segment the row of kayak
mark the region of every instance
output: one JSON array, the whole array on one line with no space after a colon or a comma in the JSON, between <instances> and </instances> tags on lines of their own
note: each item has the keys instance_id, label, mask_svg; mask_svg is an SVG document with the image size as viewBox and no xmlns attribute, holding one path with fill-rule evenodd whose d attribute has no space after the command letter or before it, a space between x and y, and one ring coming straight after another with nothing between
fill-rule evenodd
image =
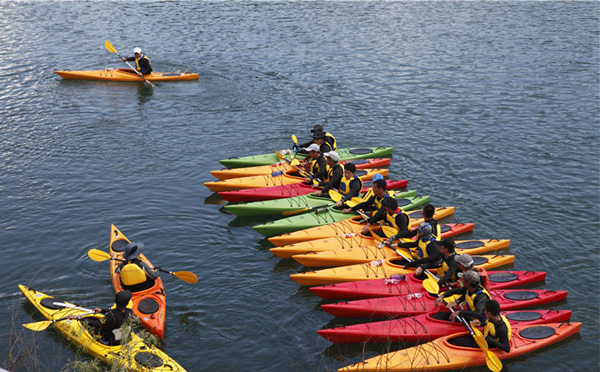
<instances>
[{"instance_id":1,"label":"row of kayak","mask_svg":"<svg viewBox=\"0 0 600 372\"><path fill-rule=\"evenodd\" d=\"M362 233L365 217L346 213L331 206L333 200L309 194L315 190L308 186L297 183L265 200L236 198L241 193L257 192L263 188L218 192L222 197L231 202L225 209L239 216L269 215L279 219L252 227L265 236L275 246L269 250L282 259L293 259L305 266L323 268L315 271L304 271L289 276L299 284L309 286L309 290L326 301L320 308L336 317L368 319L368 322L318 330L318 334L333 343L419 343L419 345L379 356L339 369L339 371L414 371L463 369L467 367L486 364L486 355L478 348L457 346L456 339L469 335L461 323L453 323L435 318L437 313L448 311L435 305L436 296L424 290L422 280L415 277L413 268L405 268L408 251L381 245L381 238ZM555 343L579 331L581 323L570 323L571 310L522 310L567 299L567 290L515 289L543 281L547 273L532 271L489 271L514 263L515 256L497 253L508 248L510 243L507 239L460 239L456 241L457 254L470 253L477 268L486 272L490 296L499 303L512 328L511 350L507 353L491 348L499 360L515 357ZM417 196L415 191L396 191L395 196L416 227L422 222L422 211L416 209L428 203L430 196ZM474 223L441 224L442 238L459 236L473 231ZM436 208L434 218L438 220L451 216L455 207ZM274 172L293 172L284 161L273 165ZM290 192L292 186L306 193L300 195ZM267 172L270 168L263 165L261 172ZM258 157L239 158L249 160Z\"/></svg>"},{"instance_id":2,"label":"row of kayak","mask_svg":"<svg viewBox=\"0 0 600 372\"><path fill-rule=\"evenodd\" d=\"M98 336L91 333L80 321L61 319L71 314L98 317L103 315L89 315L88 310L23 285L19 285L20 289L32 305L47 319L53 322L56 329L71 342L87 351L91 355L111 365L116 364L128 370L137 371L186 371L179 364L159 349L144 342L142 338L132 332L131 339L128 343L114 346L108 346L101 342ZM138 318L142 326L151 333L162 339L165 331L166 305L166 294L164 285L161 278L157 278L138 288L127 287L132 291L132 297L128 306ZM109 260L110 278L115 294L125 289L120 279L120 274L115 272L116 267L122 260L126 245L130 243L129 239L113 225L111 224L109 252L91 250L89 256L96 261ZM195 275L188 272L170 272L159 268L160 272L165 272L194 284ZM154 267L145 255L141 252L138 258L152 267Z\"/></svg>"}]
</instances>

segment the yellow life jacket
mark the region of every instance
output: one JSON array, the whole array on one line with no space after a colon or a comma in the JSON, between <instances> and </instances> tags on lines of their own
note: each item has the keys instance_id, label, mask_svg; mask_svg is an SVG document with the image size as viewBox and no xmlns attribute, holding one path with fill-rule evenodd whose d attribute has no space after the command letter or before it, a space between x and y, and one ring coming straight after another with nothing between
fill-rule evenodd
<instances>
[{"instance_id":1,"label":"yellow life jacket","mask_svg":"<svg viewBox=\"0 0 600 372\"><path fill-rule=\"evenodd\" d=\"M341 181L340 183L339 190L341 194L346 195L350 192L351 186L350 188L350 183L354 180L358 180L360 184L360 189L362 189L362 184L363 186L362 180L356 175L350 179L348 179L344 176Z\"/></svg>"},{"instance_id":2,"label":"yellow life jacket","mask_svg":"<svg viewBox=\"0 0 600 372\"><path fill-rule=\"evenodd\" d=\"M331 134L327 132L325 132L325 142L326 142L332 147L333 151L337 151L337 145L335 137Z\"/></svg>"},{"instance_id":3,"label":"yellow life jacket","mask_svg":"<svg viewBox=\"0 0 600 372\"><path fill-rule=\"evenodd\" d=\"M491 295L488 293L486 289L479 285L478 284L478 289L472 294L471 295L468 291L465 295L465 301L468 307L468 310L472 311L476 311L476 308L474 302L478 294L483 293L489 298L487 299L491 299ZM480 315L480 319L481 321L485 321L486 317L482 310L482 314Z\"/></svg>"},{"instance_id":4,"label":"yellow life jacket","mask_svg":"<svg viewBox=\"0 0 600 372\"><path fill-rule=\"evenodd\" d=\"M494 323L488 319L487 319L484 326L484 337L489 335L490 336L496 340L499 341L499 337L496 336L496 328ZM510 324L506 317L503 315L501 315L502 322L504 322L507 328L507 333L509 341L510 341L512 334L512 332Z\"/></svg>"},{"instance_id":5,"label":"yellow life jacket","mask_svg":"<svg viewBox=\"0 0 600 372\"><path fill-rule=\"evenodd\" d=\"M320 170L318 163L318 159L321 157L317 157L319 158L313 159L310 162L310 171L313 175L318 173L321 169Z\"/></svg>"},{"instance_id":6,"label":"yellow life jacket","mask_svg":"<svg viewBox=\"0 0 600 372\"><path fill-rule=\"evenodd\" d=\"M426 258L430 256L429 255L427 251L427 247L430 242L431 241L423 241L420 239L418 239L418 245L416 248L412 248L410 249L412 256L416 259ZM441 240L441 228L439 224L436 224L436 230L434 234L436 242Z\"/></svg>"},{"instance_id":7,"label":"yellow life jacket","mask_svg":"<svg viewBox=\"0 0 600 372\"><path fill-rule=\"evenodd\" d=\"M411 230L411 221L409 216L399 207L398 207L396 211L392 214L390 216L390 214L386 212L385 218L385 222L390 226L394 228L398 231L400 231L400 230L396 223L396 217L400 214L404 214L408 220L407 230Z\"/></svg>"},{"instance_id":8,"label":"yellow life jacket","mask_svg":"<svg viewBox=\"0 0 600 372\"><path fill-rule=\"evenodd\" d=\"M446 258L442 259L441 264L439 269L438 267L437 273L439 277L443 277L448 271L449 270L449 266L447 262L455 259L456 254L455 253ZM453 282L457 281L457 273L456 273L454 274L453 274L449 281L449 282Z\"/></svg>"},{"instance_id":9,"label":"yellow life jacket","mask_svg":"<svg viewBox=\"0 0 600 372\"><path fill-rule=\"evenodd\" d=\"M137 71L140 72L141 72L141 68L139 64L139 60L142 59L147 59L150 64L150 59L145 55L143 55L142 58L137 58L135 59L136 67Z\"/></svg>"},{"instance_id":10,"label":"yellow life jacket","mask_svg":"<svg viewBox=\"0 0 600 372\"><path fill-rule=\"evenodd\" d=\"M332 178L334 169L338 166L342 169L342 174L344 171L344 169L342 165L341 164L337 164L333 167L330 167L328 164L327 167L328 171L327 172L326 179L322 181L327 182L329 182L331 179Z\"/></svg>"},{"instance_id":11,"label":"yellow life jacket","mask_svg":"<svg viewBox=\"0 0 600 372\"><path fill-rule=\"evenodd\" d=\"M120 275L122 283L127 286L131 286L143 283L146 281L146 274L141 267L134 263L130 262L124 266L121 270Z\"/></svg>"}]
</instances>

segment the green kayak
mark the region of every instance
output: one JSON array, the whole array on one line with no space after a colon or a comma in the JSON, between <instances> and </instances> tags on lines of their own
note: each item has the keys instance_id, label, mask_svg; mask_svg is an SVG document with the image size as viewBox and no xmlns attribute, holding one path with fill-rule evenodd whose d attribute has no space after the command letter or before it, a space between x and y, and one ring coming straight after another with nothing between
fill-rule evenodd
<instances>
[{"instance_id":1,"label":"green kayak","mask_svg":"<svg viewBox=\"0 0 600 372\"><path fill-rule=\"evenodd\" d=\"M325 208L325 206L334 202L329 196L316 196L309 194L290 198L234 204L225 206L227 210L238 216L254 216L281 215L285 212L289 212L298 211L298 214L311 211L301 209L311 208L315 209L320 207ZM399 192L393 196L398 199L401 198L411 197L416 195L416 190L411 191Z\"/></svg>"},{"instance_id":2,"label":"green kayak","mask_svg":"<svg viewBox=\"0 0 600 372\"><path fill-rule=\"evenodd\" d=\"M343 214L340 210L335 209L329 206L327 209L314 211L310 213L306 213L281 219L263 224L252 226L256 231L266 236L272 236L332 223L346 219L358 215L354 213ZM398 199L398 204L402 209L406 211L415 209L429 202L430 196L417 196L408 198Z\"/></svg>"},{"instance_id":3,"label":"green kayak","mask_svg":"<svg viewBox=\"0 0 600 372\"><path fill-rule=\"evenodd\" d=\"M392 156L393 147L370 147L366 148L341 148L336 151L340 157L340 161L359 159L378 158L391 158ZM273 164L281 160L277 156L274 149L272 153L259 155L240 157L233 157L228 159L220 160L219 162L228 168L236 168L258 166ZM304 154L299 153L295 156L300 160L307 156ZM289 150L281 150L285 155L289 155Z\"/></svg>"}]
</instances>

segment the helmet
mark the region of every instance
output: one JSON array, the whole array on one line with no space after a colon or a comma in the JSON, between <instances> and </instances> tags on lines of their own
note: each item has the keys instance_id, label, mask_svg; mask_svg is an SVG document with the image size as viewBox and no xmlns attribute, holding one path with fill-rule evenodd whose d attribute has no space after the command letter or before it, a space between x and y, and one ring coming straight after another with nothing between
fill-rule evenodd
<instances>
[{"instance_id":1,"label":"helmet","mask_svg":"<svg viewBox=\"0 0 600 372\"><path fill-rule=\"evenodd\" d=\"M134 54L137 53L141 54L142 52L141 48L137 47L133 49Z\"/></svg>"}]
</instances>

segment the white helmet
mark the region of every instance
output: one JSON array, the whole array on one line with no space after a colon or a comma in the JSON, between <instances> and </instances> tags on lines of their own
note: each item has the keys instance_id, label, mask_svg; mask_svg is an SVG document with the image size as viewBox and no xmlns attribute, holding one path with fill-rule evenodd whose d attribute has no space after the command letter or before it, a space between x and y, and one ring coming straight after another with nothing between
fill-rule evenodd
<instances>
[{"instance_id":1,"label":"white helmet","mask_svg":"<svg viewBox=\"0 0 600 372\"><path fill-rule=\"evenodd\" d=\"M137 47L133 49L134 54L137 53L141 54L142 52L141 48Z\"/></svg>"}]
</instances>

